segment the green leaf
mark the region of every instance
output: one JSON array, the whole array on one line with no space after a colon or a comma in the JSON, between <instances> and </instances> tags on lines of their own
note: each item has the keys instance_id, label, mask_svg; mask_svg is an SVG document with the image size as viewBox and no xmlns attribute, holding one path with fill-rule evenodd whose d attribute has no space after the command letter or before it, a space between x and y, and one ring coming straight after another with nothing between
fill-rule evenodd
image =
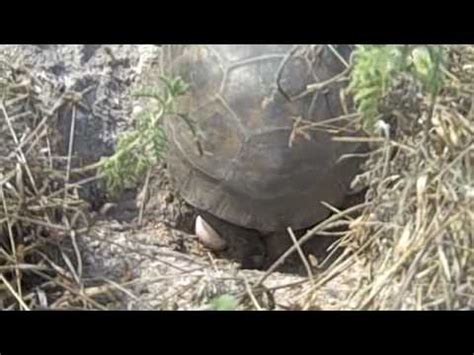
<instances>
[{"instance_id":1,"label":"green leaf","mask_svg":"<svg viewBox=\"0 0 474 355\"><path fill-rule=\"evenodd\" d=\"M412 54L413 62L416 72L421 75L427 77L433 69L433 64L431 56L427 48L425 47L418 47L413 50Z\"/></svg>"},{"instance_id":2,"label":"green leaf","mask_svg":"<svg viewBox=\"0 0 474 355\"><path fill-rule=\"evenodd\" d=\"M236 299L233 296L225 294L217 297L212 300L211 299L210 306L215 310L236 310L238 303Z\"/></svg>"},{"instance_id":3,"label":"green leaf","mask_svg":"<svg viewBox=\"0 0 474 355\"><path fill-rule=\"evenodd\" d=\"M380 91L379 87L369 87L367 88L363 88L358 91L354 96L354 101L357 102L361 101L371 96L375 96L373 95L376 94Z\"/></svg>"},{"instance_id":4,"label":"green leaf","mask_svg":"<svg viewBox=\"0 0 474 355\"><path fill-rule=\"evenodd\" d=\"M180 78L169 78L160 76L162 83L161 87L151 88L144 88L135 92L135 96L157 100L157 110L145 111L135 117L134 127L121 134L118 138L115 154L103 160L99 170L105 175L105 180L110 193L115 194L124 188L137 183L143 178L147 170L163 158L167 143L165 133L162 127L163 120L167 116L176 116L174 106L174 99L178 96L184 94L189 86ZM185 119L194 136L195 134L194 128L191 121ZM169 117L175 119L177 117Z\"/></svg>"}]
</instances>

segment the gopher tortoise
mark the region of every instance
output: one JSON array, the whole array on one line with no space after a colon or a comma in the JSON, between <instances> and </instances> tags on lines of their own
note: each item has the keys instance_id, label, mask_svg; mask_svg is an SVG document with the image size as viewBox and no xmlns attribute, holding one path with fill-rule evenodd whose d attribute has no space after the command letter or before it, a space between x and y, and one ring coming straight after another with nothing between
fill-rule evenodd
<instances>
[{"instance_id":1,"label":"gopher tortoise","mask_svg":"<svg viewBox=\"0 0 474 355\"><path fill-rule=\"evenodd\" d=\"M169 142L168 168L184 200L196 208L231 224L267 233L283 231L290 227L294 230L300 230L314 225L327 217L330 211L321 202L337 206L341 204L349 190L350 182L357 172L359 163L356 159L340 159L343 155L355 153L361 149L361 144L333 141L329 128L348 126L348 120L336 120L319 127L315 124L349 114L352 106L341 90L348 84L344 77L353 47L349 45L171 45L163 47L162 69L167 75L181 77L189 86L188 92L177 100L178 111L187 114L194 123L202 146L202 151L197 149L195 137L185 121L176 117L168 117L165 127ZM196 226L198 235L216 232L213 228L199 217ZM212 238L219 234L202 237L217 249L224 247L222 243L212 243ZM318 82L325 84L313 90ZM294 129L305 125L307 129Z\"/></svg>"}]
</instances>

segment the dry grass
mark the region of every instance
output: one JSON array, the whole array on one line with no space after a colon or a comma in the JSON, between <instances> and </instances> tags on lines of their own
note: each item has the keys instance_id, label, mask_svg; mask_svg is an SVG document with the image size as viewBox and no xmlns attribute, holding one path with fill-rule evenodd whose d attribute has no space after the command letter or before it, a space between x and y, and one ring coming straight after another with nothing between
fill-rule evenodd
<instances>
[{"instance_id":1,"label":"dry grass","mask_svg":"<svg viewBox=\"0 0 474 355\"><path fill-rule=\"evenodd\" d=\"M68 92L49 106L44 98L54 89L47 81L25 68L19 59L3 55L0 61L0 258L0 309L21 309L77 307L83 309L104 307L95 300L82 278L83 268L77 237L89 228L88 205L79 197L78 190L81 184L71 172L71 149L66 157L59 156L56 127L57 114L60 109L68 110L72 118L71 132L74 132L75 110L80 101L71 99L75 97Z\"/></svg>"},{"instance_id":2,"label":"dry grass","mask_svg":"<svg viewBox=\"0 0 474 355\"><path fill-rule=\"evenodd\" d=\"M431 99L410 93L409 87L402 87L388 96L383 120L392 126L391 135L384 139L372 140L374 150L367 164L363 178L369 186L367 197L368 205L357 219L350 220L350 232L338 243L347 250L329 270L318 277L315 285L305 294L307 309L312 304L314 291L324 285L327 281L357 261L363 261L364 269L358 276L359 284L343 307L362 309L460 310L474 308L474 247L473 243L474 219L474 65L474 47L470 46L449 47L450 63L447 84L433 107Z\"/></svg>"}]
</instances>

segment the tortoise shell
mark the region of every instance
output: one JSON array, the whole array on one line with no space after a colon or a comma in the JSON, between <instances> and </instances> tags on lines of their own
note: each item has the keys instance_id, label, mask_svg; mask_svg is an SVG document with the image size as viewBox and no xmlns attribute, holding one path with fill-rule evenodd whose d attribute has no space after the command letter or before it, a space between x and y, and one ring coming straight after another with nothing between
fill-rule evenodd
<instances>
[{"instance_id":1,"label":"tortoise shell","mask_svg":"<svg viewBox=\"0 0 474 355\"><path fill-rule=\"evenodd\" d=\"M349 184L357 172L358 164L354 159L340 160L342 155L357 152L361 144L332 141L330 128L340 128L348 125L348 120L336 119L351 112L351 100L343 100L342 90L348 83L337 79L347 68L353 46L346 45L170 45L163 48L162 70L168 75L181 77L189 86L188 92L177 100L178 111L187 114L195 125L203 150L200 155L194 135L184 120L177 117L167 117L165 127L169 142L168 167L183 198L190 204L219 218L240 226L270 232L287 228L300 229L313 225L328 216L329 210L322 205L321 200L336 206L342 202L348 190ZM315 84L329 82L316 90L307 90ZM335 119L325 124L321 121Z\"/></svg>"}]
</instances>

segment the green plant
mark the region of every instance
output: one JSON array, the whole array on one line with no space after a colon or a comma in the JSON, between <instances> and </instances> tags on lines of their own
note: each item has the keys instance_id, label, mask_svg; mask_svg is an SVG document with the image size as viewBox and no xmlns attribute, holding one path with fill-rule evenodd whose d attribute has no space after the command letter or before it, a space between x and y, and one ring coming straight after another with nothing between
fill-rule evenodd
<instances>
[{"instance_id":1,"label":"green plant","mask_svg":"<svg viewBox=\"0 0 474 355\"><path fill-rule=\"evenodd\" d=\"M104 158L98 163L99 173L103 174L109 192L114 195L126 187L132 186L138 182L153 165L163 158L166 147L166 138L162 124L165 117L176 115L186 120L189 126L193 127L187 116L176 112L175 99L187 92L188 86L179 78L170 79L165 77L160 77L165 86L159 89L149 88L136 93L136 97L150 98L157 101L156 110L143 112L136 117L135 126L131 129L122 133L118 138L115 154L111 156Z\"/></svg>"},{"instance_id":2,"label":"green plant","mask_svg":"<svg viewBox=\"0 0 474 355\"><path fill-rule=\"evenodd\" d=\"M371 132L380 113L379 106L381 101L393 87L399 78L404 75L408 76L420 83L423 89L432 95L434 101L443 85L443 75L442 66L444 59L444 49L440 46L402 45L363 45L356 48L354 55L354 62L348 89L354 96L354 100L358 111L363 117L364 128Z\"/></svg>"},{"instance_id":3,"label":"green plant","mask_svg":"<svg viewBox=\"0 0 474 355\"><path fill-rule=\"evenodd\" d=\"M219 296L211 300L210 305L211 309L214 310L221 310L225 311L234 310L237 308L238 304L237 300L232 296L230 295L225 294L220 296Z\"/></svg>"}]
</instances>

